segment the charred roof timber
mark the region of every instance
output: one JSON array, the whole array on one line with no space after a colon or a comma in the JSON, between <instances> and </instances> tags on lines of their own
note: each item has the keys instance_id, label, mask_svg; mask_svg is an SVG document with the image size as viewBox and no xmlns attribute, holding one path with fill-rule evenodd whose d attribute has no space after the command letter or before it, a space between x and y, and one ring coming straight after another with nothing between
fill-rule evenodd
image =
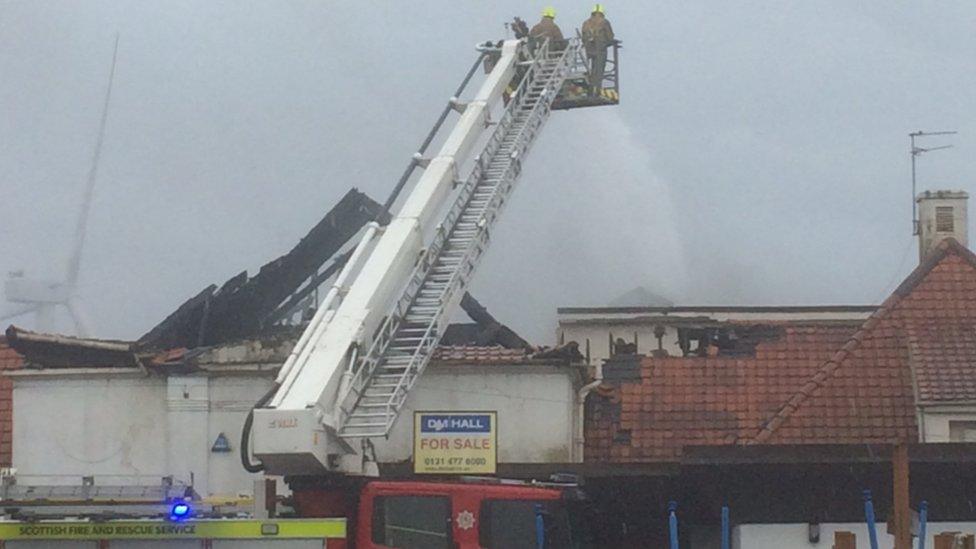
<instances>
[{"instance_id":1,"label":"charred roof timber","mask_svg":"<svg viewBox=\"0 0 976 549\"><path fill-rule=\"evenodd\" d=\"M479 346L498 345L511 349L530 349L534 348L529 343L508 327L500 323L489 313L485 307L469 294L465 293L460 303L461 307L474 323L466 324L453 324L448 327L442 340L442 345L474 345Z\"/></svg>"},{"instance_id":2,"label":"charred roof timber","mask_svg":"<svg viewBox=\"0 0 976 549\"><path fill-rule=\"evenodd\" d=\"M138 360L132 351L131 342L88 339L52 334L37 333L11 326L6 329L6 339L11 348L27 358L30 365L54 368L69 366L100 367L138 367Z\"/></svg>"},{"instance_id":3,"label":"charred roof timber","mask_svg":"<svg viewBox=\"0 0 976 549\"><path fill-rule=\"evenodd\" d=\"M725 356L730 357L755 355L756 345L762 342L776 340L784 335L784 327L774 324L718 321L706 318L661 317L654 327L657 348L651 351L652 355L658 357L668 356L668 352L663 348L663 339L667 327L674 328L677 334L678 343L683 357ZM638 334L634 332L632 341L628 341L609 332L609 346L611 360L622 356L638 354Z\"/></svg>"},{"instance_id":4,"label":"charred roof timber","mask_svg":"<svg viewBox=\"0 0 976 549\"><path fill-rule=\"evenodd\" d=\"M137 349L194 348L219 344L274 332L273 326L305 306L315 306L308 301L314 290L342 268L351 253L338 253L363 226L375 217L386 223L388 216L380 204L353 188L290 252L264 265L256 276L249 278L245 270L219 287L212 285L184 303L173 313L137 341ZM508 327L500 323L474 298L465 293L460 306L475 323L451 325L444 336L444 345L498 345L511 349L532 349L531 345Z\"/></svg>"},{"instance_id":5,"label":"charred roof timber","mask_svg":"<svg viewBox=\"0 0 976 549\"><path fill-rule=\"evenodd\" d=\"M762 342L780 339L786 333L782 326L756 324L758 325L730 324L723 323L709 326L678 327L678 333L679 345L684 356L751 356L755 354L757 345Z\"/></svg>"},{"instance_id":6,"label":"charred roof timber","mask_svg":"<svg viewBox=\"0 0 976 549\"><path fill-rule=\"evenodd\" d=\"M245 270L219 287L212 285L184 303L176 311L139 339L138 347L158 349L180 347L190 348L221 343L252 336L261 332L276 319L272 318L283 302L298 304L322 282L327 274L336 270L332 267L319 271L364 225L378 216L384 217L382 206L358 190L352 188L290 252L264 265L255 276L249 277ZM334 263L340 267L343 259L340 255ZM296 300L295 294L301 294Z\"/></svg>"},{"instance_id":7,"label":"charred roof timber","mask_svg":"<svg viewBox=\"0 0 976 549\"><path fill-rule=\"evenodd\" d=\"M28 368L39 369L50 368L163 367L170 373L195 371L198 358L209 348L247 339L273 351L284 342L293 342L300 330L298 326L274 324L297 309L315 305L311 299L313 291L345 263L349 253L335 253L366 223L378 216L382 222L387 216L378 204L354 188L288 253L263 266L255 277L248 277L244 271L219 287L212 285L184 303L137 342L89 339L33 332L10 326L6 334L9 345L27 358ZM472 296L465 294L460 305L474 323L449 325L442 343L448 346L472 346L524 351L523 355L511 352L508 357L519 361L552 359L576 363L582 358L575 343L540 351L494 317ZM331 258L331 263L324 269L319 268Z\"/></svg>"}]
</instances>

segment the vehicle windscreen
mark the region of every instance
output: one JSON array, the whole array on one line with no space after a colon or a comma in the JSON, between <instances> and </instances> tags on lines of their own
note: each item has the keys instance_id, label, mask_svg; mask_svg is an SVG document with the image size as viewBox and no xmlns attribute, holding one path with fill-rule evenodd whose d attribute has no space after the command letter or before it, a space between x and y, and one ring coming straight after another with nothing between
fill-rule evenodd
<instances>
[{"instance_id":1,"label":"vehicle windscreen","mask_svg":"<svg viewBox=\"0 0 976 549\"><path fill-rule=\"evenodd\" d=\"M433 496L384 496L375 498L372 526L372 542L399 549L448 549L452 546L450 527L450 501L449 497Z\"/></svg>"},{"instance_id":2,"label":"vehicle windscreen","mask_svg":"<svg viewBox=\"0 0 976 549\"><path fill-rule=\"evenodd\" d=\"M480 512L480 545L488 549L539 549L541 540L543 548L562 549L574 547L571 537L568 518L565 508L559 500L485 500L482 504Z\"/></svg>"}]
</instances>

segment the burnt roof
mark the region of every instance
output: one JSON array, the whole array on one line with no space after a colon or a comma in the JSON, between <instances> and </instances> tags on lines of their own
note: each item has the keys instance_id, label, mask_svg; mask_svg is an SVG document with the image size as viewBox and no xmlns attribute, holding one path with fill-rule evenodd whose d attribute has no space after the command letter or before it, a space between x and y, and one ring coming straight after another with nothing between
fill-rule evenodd
<instances>
[{"instance_id":1,"label":"burnt roof","mask_svg":"<svg viewBox=\"0 0 976 549\"><path fill-rule=\"evenodd\" d=\"M69 367L134 367L138 365L131 342L112 340L89 339L53 334L40 333L9 326L6 331L6 343L21 355L27 358L29 366L54 368Z\"/></svg>"},{"instance_id":2,"label":"burnt roof","mask_svg":"<svg viewBox=\"0 0 976 549\"><path fill-rule=\"evenodd\" d=\"M262 266L257 274L250 278L245 270L218 287L212 284L187 301L138 340L137 345L140 349L160 349L207 346L252 336L266 328L269 316L310 277L314 275L332 257L367 223L378 217L383 218L382 206L357 189L351 189L309 232L292 250Z\"/></svg>"}]
</instances>

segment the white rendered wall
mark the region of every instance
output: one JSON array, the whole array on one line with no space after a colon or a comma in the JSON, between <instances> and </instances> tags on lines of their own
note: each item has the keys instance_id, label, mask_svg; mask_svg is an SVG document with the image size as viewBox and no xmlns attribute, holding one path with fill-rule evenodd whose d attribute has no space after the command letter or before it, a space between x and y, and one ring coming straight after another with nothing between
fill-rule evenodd
<instances>
[{"instance_id":1,"label":"white rendered wall","mask_svg":"<svg viewBox=\"0 0 976 549\"><path fill-rule=\"evenodd\" d=\"M971 422L976 421L976 406L952 406L924 407L921 411L922 420L921 435L923 442L931 443L938 442L950 442L950 422L961 421Z\"/></svg>"},{"instance_id":2,"label":"white rendered wall","mask_svg":"<svg viewBox=\"0 0 976 549\"><path fill-rule=\"evenodd\" d=\"M17 378L14 385L14 408L13 465L26 483L78 484L78 476L94 475L99 477L124 476L127 483L137 482L132 476L145 477L144 483L156 483L161 476L170 475L188 483L192 477L196 489L202 496L250 494L254 476L243 470L237 453L241 428L246 411L270 386L270 379L254 377L209 378L192 376L156 377L93 377L68 379L51 377L29 379ZM232 453L211 453L212 445L221 431L229 439Z\"/></svg>"},{"instance_id":3,"label":"white rendered wall","mask_svg":"<svg viewBox=\"0 0 976 549\"><path fill-rule=\"evenodd\" d=\"M196 490L203 496L229 496L252 493L254 475L244 472L239 460L240 431L247 411L271 387L269 377L245 376L217 377L195 376L148 377L132 373L121 376L94 373L85 377L15 377L13 463L20 475L44 475L28 479L35 484L78 484L81 476L140 475L152 484L166 474L188 483L192 475ZM469 411L493 410L499 412L499 462L569 462L573 434L575 372L570 368L542 365L500 366L456 366L432 365L418 383L388 441L375 444L380 462L399 462L412 457L413 411ZM229 441L232 452L211 452L211 447L221 432Z\"/></svg>"},{"instance_id":4,"label":"white rendered wall","mask_svg":"<svg viewBox=\"0 0 976 549\"><path fill-rule=\"evenodd\" d=\"M862 523L829 523L820 525L820 542L812 545L808 540L808 524L753 524L736 526L733 531L733 549L830 549L833 545L835 531L848 531L856 535L858 549L870 549L867 527ZM966 523L930 522L927 527L927 538L926 547L934 547L934 536L944 532L953 532L972 533L976 532L976 523L970 522ZM878 523L876 527L880 548L891 548L894 543L894 538L886 533L886 523ZM704 546L692 549L713 549L710 547Z\"/></svg>"},{"instance_id":5,"label":"white rendered wall","mask_svg":"<svg viewBox=\"0 0 976 549\"><path fill-rule=\"evenodd\" d=\"M56 379L47 378L30 380L15 379L13 395L13 464L21 475L135 475L160 476L167 473L165 458L167 453L166 404L165 400L166 380L158 378L120 378Z\"/></svg>"},{"instance_id":6,"label":"white rendered wall","mask_svg":"<svg viewBox=\"0 0 976 549\"><path fill-rule=\"evenodd\" d=\"M412 391L388 442L376 445L380 462L402 461L412 456L413 411L498 411L499 446L498 461L510 463L566 463L571 461L575 404L574 374L570 368L553 366L434 366L428 369Z\"/></svg>"}]
</instances>

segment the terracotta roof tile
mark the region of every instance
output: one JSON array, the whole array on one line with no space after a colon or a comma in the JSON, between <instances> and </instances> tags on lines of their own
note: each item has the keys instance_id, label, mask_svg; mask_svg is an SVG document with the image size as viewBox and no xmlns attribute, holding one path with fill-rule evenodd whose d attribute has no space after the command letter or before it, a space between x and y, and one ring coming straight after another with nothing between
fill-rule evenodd
<instances>
[{"instance_id":1,"label":"terracotta roof tile","mask_svg":"<svg viewBox=\"0 0 976 549\"><path fill-rule=\"evenodd\" d=\"M831 438L842 443L918 441L916 403L976 400L976 285L976 256L952 239L944 241L894 292L845 344L810 378L816 387L813 391L806 385L789 398L755 435L752 442L789 444L814 442L814 433L826 424L831 430Z\"/></svg>"},{"instance_id":2,"label":"terracotta roof tile","mask_svg":"<svg viewBox=\"0 0 976 549\"><path fill-rule=\"evenodd\" d=\"M918 402L922 404L954 402L976 402L976 321L970 320L954 319L944 321L935 326L909 322L906 327L908 338L911 363L915 374Z\"/></svg>"},{"instance_id":3,"label":"terracotta roof tile","mask_svg":"<svg viewBox=\"0 0 976 549\"><path fill-rule=\"evenodd\" d=\"M788 325L783 339L758 344L755 356L742 359L715 358L645 358L639 382L618 382L615 387L605 387L587 400L586 460L657 461L677 458L685 445L750 444L886 443L918 440L916 404L976 401L976 256L953 240L946 240L923 262L861 326ZM638 416L628 412L636 407L642 411Z\"/></svg>"},{"instance_id":4,"label":"terracotta roof tile","mask_svg":"<svg viewBox=\"0 0 976 549\"><path fill-rule=\"evenodd\" d=\"M486 347L472 346L442 346L437 348L431 360L443 363L467 363L490 364L515 364L524 363L532 359L532 354L524 349L510 349L499 346Z\"/></svg>"},{"instance_id":5,"label":"terracotta roof tile","mask_svg":"<svg viewBox=\"0 0 976 549\"><path fill-rule=\"evenodd\" d=\"M818 368L858 327L858 323L779 323L784 329L779 339L761 342L756 347L754 357L696 357L642 358L640 380L602 385L587 401L586 426L586 460L593 461L624 459L643 462L672 460L680 456L682 447L689 445L718 445L735 443L771 416Z\"/></svg>"}]
</instances>

